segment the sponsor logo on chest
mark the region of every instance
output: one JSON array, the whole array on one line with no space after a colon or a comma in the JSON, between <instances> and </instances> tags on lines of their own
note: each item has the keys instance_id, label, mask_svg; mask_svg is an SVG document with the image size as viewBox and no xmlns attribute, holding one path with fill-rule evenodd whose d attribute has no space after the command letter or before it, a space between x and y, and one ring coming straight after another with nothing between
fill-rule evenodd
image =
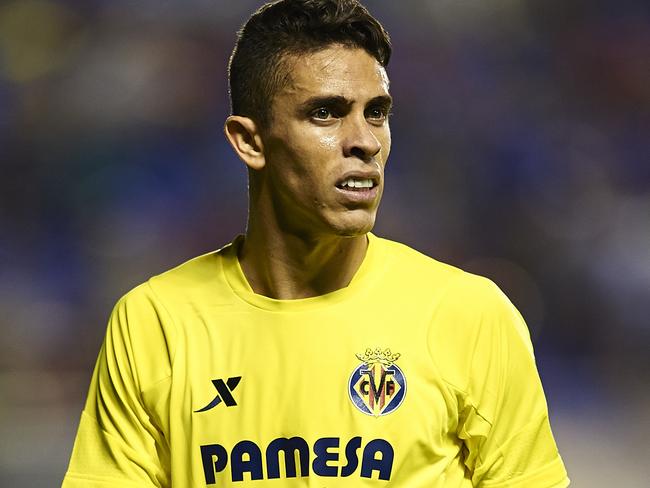
<instances>
[{"instance_id":1,"label":"sponsor logo on chest","mask_svg":"<svg viewBox=\"0 0 650 488\"><path fill-rule=\"evenodd\" d=\"M219 477L224 475L229 465L230 479L234 482L240 482L246 479L255 480L303 477L310 476L310 469L316 476L327 477L349 477L358 472L361 478L372 478L374 473L381 480L390 480L394 455L394 450L390 443L382 439L373 439L365 444L359 458L359 450L364 443L361 437L357 436L349 440L345 445L344 452L340 452L341 442L340 437L328 437L317 439L311 447L302 437L278 438L269 443L264 450L255 441L243 440L234 445L230 452L221 444L200 445L201 459L206 485L218 484Z\"/></svg>"}]
</instances>

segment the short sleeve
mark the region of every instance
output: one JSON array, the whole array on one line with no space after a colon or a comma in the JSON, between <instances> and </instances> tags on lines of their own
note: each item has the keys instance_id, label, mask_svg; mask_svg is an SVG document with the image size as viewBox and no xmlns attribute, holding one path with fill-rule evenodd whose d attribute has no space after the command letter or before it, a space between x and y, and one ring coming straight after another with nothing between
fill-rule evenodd
<instances>
[{"instance_id":1,"label":"short sleeve","mask_svg":"<svg viewBox=\"0 0 650 488\"><path fill-rule=\"evenodd\" d=\"M157 363L158 375L168 374L165 367L166 346L161 330L158 313L150 300L144 297L141 289L137 288L117 303L110 317L105 338L96 363L86 403L81 418L68 470L63 481L63 488L105 488L118 486L161 487L169 486L169 450L164 434L144 404L142 394L148 383L154 379L151 375L151 363Z\"/></svg>"},{"instance_id":2,"label":"short sleeve","mask_svg":"<svg viewBox=\"0 0 650 488\"><path fill-rule=\"evenodd\" d=\"M518 311L496 286L490 282L490 291L480 305L477 330L472 348L469 374L457 432L467 448L465 461L475 487L529 488L556 488L568 486L569 481L550 428L547 406L541 382L537 370L527 327Z\"/></svg>"}]
</instances>

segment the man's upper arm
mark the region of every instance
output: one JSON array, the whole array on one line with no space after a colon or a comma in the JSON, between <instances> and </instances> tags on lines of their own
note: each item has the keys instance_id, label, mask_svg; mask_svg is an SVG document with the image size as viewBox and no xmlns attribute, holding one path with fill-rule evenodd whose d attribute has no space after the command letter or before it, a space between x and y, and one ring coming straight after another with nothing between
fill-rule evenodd
<instances>
[{"instance_id":1,"label":"man's upper arm","mask_svg":"<svg viewBox=\"0 0 650 488\"><path fill-rule=\"evenodd\" d=\"M464 443L464 460L474 485L478 487L505 487L550 488L567 486L569 482L550 428L546 401L535 363L528 330L519 313L495 284L483 278L472 276L455 282L455 289L449 296L451 313L445 321L454 325L445 328L437 338L440 347L448 347L447 356L452 358L441 373L457 393L458 422L456 434Z\"/></svg>"},{"instance_id":2,"label":"man's upper arm","mask_svg":"<svg viewBox=\"0 0 650 488\"><path fill-rule=\"evenodd\" d=\"M550 428L547 406L541 382L537 370L527 327L517 310L494 284L493 298L485 302L478 336L472 359L472 368L467 390L468 394L465 409L475 410L475 415L470 414L462 427L472 463L472 479L475 486L484 487L507 487L550 488L568 485L568 478Z\"/></svg>"},{"instance_id":3,"label":"man's upper arm","mask_svg":"<svg viewBox=\"0 0 650 488\"><path fill-rule=\"evenodd\" d=\"M168 447L159 426L155 425L143 402L142 393L151 377L148 365L153 355L162 360L158 363L163 365L166 352L158 315L150 300L137 289L118 302L110 318L105 338L97 360L84 410L82 414L68 470L63 483L63 488L86 487L137 486L163 487L169 485L169 467L166 462ZM159 374L170 374L162 366Z\"/></svg>"}]
</instances>

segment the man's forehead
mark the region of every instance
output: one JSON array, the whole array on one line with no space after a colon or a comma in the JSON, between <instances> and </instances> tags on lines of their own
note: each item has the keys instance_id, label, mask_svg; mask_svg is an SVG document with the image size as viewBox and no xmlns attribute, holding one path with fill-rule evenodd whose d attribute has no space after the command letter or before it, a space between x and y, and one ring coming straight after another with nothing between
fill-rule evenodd
<instances>
[{"instance_id":1,"label":"man's forehead","mask_svg":"<svg viewBox=\"0 0 650 488\"><path fill-rule=\"evenodd\" d=\"M348 98L365 97L371 98L384 95L388 95L389 81L385 68L372 56L362 49L335 45L310 54L293 55L286 59L285 68L288 74L286 82L277 94L295 97L305 98L323 94L344 96Z\"/></svg>"}]
</instances>

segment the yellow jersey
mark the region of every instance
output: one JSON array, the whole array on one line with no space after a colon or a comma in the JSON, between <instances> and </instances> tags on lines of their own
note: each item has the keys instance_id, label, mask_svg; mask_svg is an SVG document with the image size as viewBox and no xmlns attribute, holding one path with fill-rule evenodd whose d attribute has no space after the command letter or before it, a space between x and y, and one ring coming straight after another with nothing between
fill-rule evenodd
<instances>
[{"instance_id":1,"label":"yellow jersey","mask_svg":"<svg viewBox=\"0 0 650 488\"><path fill-rule=\"evenodd\" d=\"M400 244L369 234L367 254L349 286L321 296L294 300L275 300L252 292L236 257L241 238L218 251L200 256L137 287L120 300L113 311L95 369L63 487L330 487L464 488L469 487L565 488L569 481L550 429L546 404L525 322L493 282L441 263Z\"/></svg>"}]
</instances>

